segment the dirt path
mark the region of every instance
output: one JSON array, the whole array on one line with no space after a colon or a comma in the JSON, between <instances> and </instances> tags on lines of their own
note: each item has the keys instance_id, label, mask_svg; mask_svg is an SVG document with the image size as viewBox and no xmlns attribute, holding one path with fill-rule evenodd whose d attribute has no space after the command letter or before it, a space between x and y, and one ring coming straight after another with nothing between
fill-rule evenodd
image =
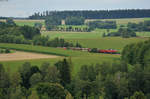
<instances>
[{"instance_id":1,"label":"dirt path","mask_svg":"<svg viewBox=\"0 0 150 99\"><path fill-rule=\"evenodd\" d=\"M8 61L21 60L37 59L50 58L56 58L60 56L51 55L41 54L36 53L24 52L17 51L14 53L4 54L0 54L0 61Z\"/></svg>"}]
</instances>

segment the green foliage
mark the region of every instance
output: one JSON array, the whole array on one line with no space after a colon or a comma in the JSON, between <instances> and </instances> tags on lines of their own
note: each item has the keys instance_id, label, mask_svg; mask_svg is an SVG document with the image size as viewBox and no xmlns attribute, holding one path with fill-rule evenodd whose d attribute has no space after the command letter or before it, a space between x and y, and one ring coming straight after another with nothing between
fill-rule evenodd
<instances>
[{"instance_id":1,"label":"green foliage","mask_svg":"<svg viewBox=\"0 0 150 99\"><path fill-rule=\"evenodd\" d=\"M123 60L130 64L137 64L138 63L143 65L143 67L149 64L148 60L149 58L148 59L149 53L148 55L149 49L149 47L150 41L148 40L144 42L134 43L136 44L130 44L124 47L123 51L122 52L122 60Z\"/></svg>"},{"instance_id":2,"label":"green foliage","mask_svg":"<svg viewBox=\"0 0 150 99\"><path fill-rule=\"evenodd\" d=\"M141 91L139 92L135 92L133 96L130 97L130 99L146 99L146 97Z\"/></svg>"},{"instance_id":3,"label":"green foliage","mask_svg":"<svg viewBox=\"0 0 150 99\"><path fill-rule=\"evenodd\" d=\"M146 21L142 22L138 23L139 24L129 22L127 26L129 28L130 28L135 31L150 31L150 27L149 29L150 25L150 21Z\"/></svg>"},{"instance_id":4,"label":"green foliage","mask_svg":"<svg viewBox=\"0 0 150 99\"><path fill-rule=\"evenodd\" d=\"M36 91L32 91L32 93L29 97L28 99L39 99L38 95L37 95Z\"/></svg>"},{"instance_id":5,"label":"green foliage","mask_svg":"<svg viewBox=\"0 0 150 99\"><path fill-rule=\"evenodd\" d=\"M40 35L40 30L37 28L32 27L28 26L25 25L25 26L20 27L21 32L26 39L31 39L36 35Z\"/></svg>"},{"instance_id":6,"label":"green foliage","mask_svg":"<svg viewBox=\"0 0 150 99\"><path fill-rule=\"evenodd\" d=\"M36 35L40 35L40 33L39 29L33 27L27 26L22 26L10 25L6 23L2 22L1 21L0 27L1 31L0 32L0 42L6 43L10 43L23 44L30 44L29 38L30 39L31 39Z\"/></svg>"},{"instance_id":7,"label":"green foliage","mask_svg":"<svg viewBox=\"0 0 150 99\"><path fill-rule=\"evenodd\" d=\"M61 20L56 17L49 17L47 18L46 18L45 22L46 28L47 30L51 30L56 28L57 26L61 24Z\"/></svg>"},{"instance_id":8,"label":"green foliage","mask_svg":"<svg viewBox=\"0 0 150 99\"><path fill-rule=\"evenodd\" d=\"M50 66L52 67L48 67L46 71L47 72L44 78L45 83L46 82L53 83L59 83L60 81L60 74L56 67L54 66Z\"/></svg>"},{"instance_id":9,"label":"green foliage","mask_svg":"<svg viewBox=\"0 0 150 99\"><path fill-rule=\"evenodd\" d=\"M39 73L34 73L30 78L30 82L31 86L34 86L41 82L42 82L42 75Z\"/></svg>"},{"instance_id":10,"label":"green foliage","mask_svg":"<svg viewBox=\"0 0 150 99\"><path fill-rule=\"evenodd\" d=\"M68 63L66 59L62 60L64 61L60 61L55 64L55 65L59 71L60 72L60 76L61 80L60 81L63 86L67 86L66 85L71 83L71 67L69 63Z\"/></svg>"},{"instance_id":11,"label":"green foliage","mask_svg":"<svg viewBox=\"0 0 150 99\"><path fill-rule=\"evenodd\" d=\"M132 30L129 28L121 28L116 32L108 33L107 36L120 36L124 38L135 37L136 37L136 33Z\"/></svg>"},{"instance_id":12,"label":"green foliage","mask_svg":"<svg viewBox=\"0 0 150 99\"><path fill-rule=\"evenodd\" d=\"M85 20L83 17L67 17L65 20L66 25L83 25Z\"/></svg>"},{"instance_id":13,"label":"green foliage","mask_svg":"<svg viewBox=\"0 0 150 99\"><path fill-rule=\"evenodd\" d=\"M92 21L94 22L90 22L89 21L88 26L93 29L97 28L102 29L116 29L117 27L117 25L115 21Z\"/></svg>"},{"instance_id":14,"label":"green foliage","mask_svg":"<svg viewBox=\"0 0 150 99\"><path fill-rule=\"evenodd\" d=\"M65 99L66 95L66 91L64 89L60 84L48 83L41 83L37 85L36 89L38 96L39 94L40 99L51 99L49 98L56 99Z\"/></svg>"},{"instance_id":15,"label":"green foliage","mask_svg":"<svg viewBox=\"0 0 150 99\"><path fill-rule=\"evenodd\" d=\"M34 23L34 27L39 29L40 31L42 27L42 23Z\"/></svg>"},{"instance_id":16,"label":"green foliage","mask_svg":"<svg viewBox=\"0 0 150 99\"><path fill-rule=\"evenodd\" d=\"M9 18L7 19L6 20L6 24L13 26L16 26L15 21L14 23L13 19Z\"/></svg>"}]
</instances>

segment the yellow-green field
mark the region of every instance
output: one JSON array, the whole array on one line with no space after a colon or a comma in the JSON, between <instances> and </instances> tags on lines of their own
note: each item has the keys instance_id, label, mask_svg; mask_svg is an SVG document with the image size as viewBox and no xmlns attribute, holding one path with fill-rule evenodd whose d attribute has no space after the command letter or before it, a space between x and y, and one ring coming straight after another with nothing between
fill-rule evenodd
<instances>
[{"instance_id":1,"label":"yellow-green field","mask_svg":"<svg viewBox=\"0 0 150 99\"><path fill-rule=\"evenodd\" d=\"M127 22L137 23L142 22L146 20L150 20L150 18L124 18L120 19L90 19L86 20L86 22L91 21L95 21L99 20L104 21L116 21L117 24L122 25L120 24L125 25L129 23Z\"/></svg>"}]
</instances>

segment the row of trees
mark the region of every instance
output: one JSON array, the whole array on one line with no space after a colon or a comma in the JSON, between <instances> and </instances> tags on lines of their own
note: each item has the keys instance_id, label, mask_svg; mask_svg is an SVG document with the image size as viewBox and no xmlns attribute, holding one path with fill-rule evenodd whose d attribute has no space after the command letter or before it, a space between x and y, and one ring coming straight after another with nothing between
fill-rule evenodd
<instances>
[{"instance_id":1,"label":"row of trees","mask_svg":"<svg viewBox=\"0 0 150 99\"><path fill-rule=\"evenodd\" d=\"M66 31L79 32L88 32L92 31L92 29L88 27L76 26L78 27L75 27L70 25L68 26L62 26L58 27L60 26L56 27L57 28L53 30L57 31Z\"/></svg>"},{"instance_id":2,"label":"row of trees","mask_svg":"<svg viewBox=\"0 0 150 99\"><path fill-rule=\"evenodd\" d=\"M105 29L116 29L117 27L116 21L94 21L87 23L89 27L89 28L96 29L94 28Z\"/></svg>"},{"instance_id":3,"label":"row of trees","mask_svg":"<svg viewBox=\"0 0 150 99\"><path fill-rule=\"evenodd\" d=\"M136 23L138 24L134 23L130 23L130 21L127 26L129 28L135 31L150 31L150 21L143 21L145 22Z\"/></svg>"},{"instance_id":4,"label":"row of trees","mask_svg":"<svg viewBox=\"0 0 150 99\"><path fill-rule=\"evenodd\" d=\"M142 65L138 64L131 66L124 62L109 64L111 63L105 62L101 64L91 65L83 65L76 76L72 76L73 69L73 65L70 57L68 60L65 59L54 64L56 65L51 67L49 63L43 63L40 67L36 66L31 66L31 64L27 62L22 65L17 72L15 72L11 74L10 73L9 68L7 72L1 64L0 65L0 97L3 99L52 99L87 99L102 99L100 98L107 99L149 99L150 93L150 86L149 88L150 80L150 67L142 68Z\"/></svg>"},{"instance_id":5,"label":"row of trees","mask_svg":"<svg viewBox=\"0 0 150 99\"><path fill-rule=\"evenodd\" d=\"M67 17L65 20L65 24L68 25L84 25L85 19L82 17Z\"/></svg>"},{"instance_id":6,"label":"row of trees","mask_svg":"<svg viewBox=\"0 0 150 99\"><path fill-rule=\"evenodd\" d=\"M41 13L39 12L36 13L31 16L29 16L29 19L45 19L49 17L56 17L60 19L66 19L68 17L82 17L86 19L108 19L123 18L137 18L150 17L150 10L148 9L125 9L121 10L89 10L73 11L45 11Z\"/></svg>"},{"instance_id":7,"label":"row of trees","mask_svg":"<svg viewBox=\"0 0 150 99\"><path fill-rule=\"evenodd\" d=\"M103 37L108 37L111 36L109 37L120 36L124 38L135 37L136 37L136 32L129 28L121 28L116 32L112 32L105 34L104 32Z\"/></svg>"},{"instance_id":8,"label":"row of trees","mask_svg":"<svg viewBox=\"0 0 150 99\"><path fill-rule=\"evenodd\" d=\"M38 45L52 47L82 47L81 44L77 43L75 45L72 43L66 42L64 39L60 38L61 39L57 38L53 39L54 40L49 40L49 37L39 36L35 36L33 39L33 43L34 45Z\"/></svg>"}]
</instances>

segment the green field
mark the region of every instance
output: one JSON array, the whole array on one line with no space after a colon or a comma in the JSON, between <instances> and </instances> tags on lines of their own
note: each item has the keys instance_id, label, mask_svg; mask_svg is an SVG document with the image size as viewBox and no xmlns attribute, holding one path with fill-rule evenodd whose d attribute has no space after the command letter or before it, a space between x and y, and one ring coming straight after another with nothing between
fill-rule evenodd
<instances>
[{"instance_id":1,"label":"green field","mask_svg":"<svg viewBox=\"0 0 150 99\"><path fill-rule=\"evenodd\" d=\"M44 20L31 20L23 19L25 20L15 19L14 21L17 25L22 26L26 25L33 26L34 26L35 23L42 23L44 26L44 23L45 25ZM5 22L7 20L3 20L1 19L0 21Z\"/></svg>"},{"instance_id":2,"label":"green field","mask_svg":"<svg viewBox=\"0 0 150 99\"><path fill-rule=\"evenodd\" d=\"M92 48L109 49L111 48L116 49L120 51L121 51L124 46L130 43L133 43L146 40L147 38L140 37L138 38L129 38L113 37L107 37L103 38L102 36L103 32L107 31L104 29L101 30L97 30L93 32L62 32L52 31L46 32L42 32L42 35L47 36L48 36L52 39L57 38L55 37L62 38L63 38L70 42L74 43L78 42L82 45L84 46L82 47ZM109 30L112 31L116 31L114 30Z\"/></svg>"},{"instance_id":3,"label":"green field","mask_svg":"<svg viewBox=\"0 0 150 99\"><path fill-rule=\"evenodd\" d=\"M74 68L73 75L75 75L78 71L82 65L87 64L92 64L101 63L105 61L111 61L109 62L116 61L120 60L120 55L101 54L97 53L93 53L77 51L67 50L56 48L44 47L38 46L26 45L20 44L22 45L12 44L4 44L0 43L0 47L5 48L9 48L13 49L29 51L36 52L51 54L57 55L61 54L61 56L63 52L64 55L70 56L72 59L73 64ZM12 72L17 70L23 63L29 61L27 62L31 62L32 65L36 65L40 66L43 62L50 62L52 65L59 60L61 60L63 57L55 59L45 59L31 60L15 61L4 62L0 62L1 63L7 68L9 68Z\"/></svg>"},{"instance_id":4,"label":"green field","mask_svg":"<svg viewBox=\"0 0 150 99\"><path fill-rule=\"evenodd\" d=\"M91 21L98 21L96 20L105 21L116 21L118 25L125 25L129 23L127 22L137 23L142 22L146 20L150 20L150 18L124 18L120 19L92 19L86 20L86 22Z\"/></svg>"}]
</instances>

